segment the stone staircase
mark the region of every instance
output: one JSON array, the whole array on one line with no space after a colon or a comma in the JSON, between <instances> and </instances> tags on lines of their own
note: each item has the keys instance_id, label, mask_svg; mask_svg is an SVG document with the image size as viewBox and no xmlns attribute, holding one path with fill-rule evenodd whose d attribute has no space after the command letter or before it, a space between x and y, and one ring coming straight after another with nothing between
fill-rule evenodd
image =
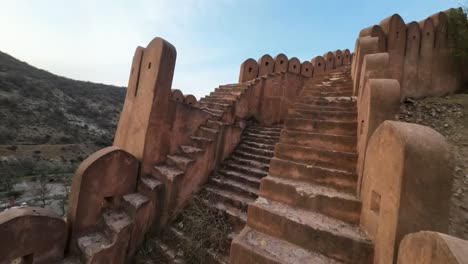
<instances>
[{"instance_id":1,"label":"stone staircase","mask_svg":"<svg viewBox=\"0 0 468 264\"><path fill-rule=\"evenodd\" d=\"M262 179L258 199L249 205L247 226L232 242L230 264L268 263L373 263L373 244L359 228L361 203L355 194L357 178L355 171L357 158L356 151L357 116L355 99L351 97L352 93L352 83L350 75L350 67L346 66L306 81L302 91L288 115L273 157L271 161L268 175Z\"/></svg>"},{"instance_id":2,"label":"stone staircase","mask_svg":"<svg viewBox=\"0 0 468 264\"><path fill-rule=\"evenodd\" d=\"M194 198L191 204L165 230L162 236L152 242L152 247L157 252L153 256L151 261L148 260L144 263L152 263L156 261L160 263L228 263L229 250L232 239L239 234L244 227L247 219L246 215L248 204L254 202L257 197L261 179L267 175L270 161L273 155L274 147L280 136L281 127L267 127L256 125L250 125L244 130L240 143L232 154L225 160L221 164ZM202 234L193 234L194 230L203 229L204 225L208 225ZM218 230L212 228L219 225ZM208 220L210 223L199 222Z\"/></svg>"}]
</instances>

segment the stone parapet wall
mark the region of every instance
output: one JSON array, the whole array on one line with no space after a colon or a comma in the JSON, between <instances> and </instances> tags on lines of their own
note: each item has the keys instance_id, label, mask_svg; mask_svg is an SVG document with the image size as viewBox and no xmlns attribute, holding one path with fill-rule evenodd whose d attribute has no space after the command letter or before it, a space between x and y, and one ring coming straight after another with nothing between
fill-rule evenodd
<instances>
[{"instance_id":1,"label":"stone parapet wall","mask_svg":"<svg viewBox=\"0 0 468 264\"><path fill-rule=\"evenodd\" d=\"M288 72L300 75L306 77L313 77L351 63L352 59L352 55L348 49L343 50L339 50L327 52L322 56L316 56L309 61L305 61L301 63L299 59L295 57L289 59L285 54L280 54L273 58L269 54L264 55L257 61L251 58L247 59L241 64L239 78L239 83L246 82L265 75L273 73Z\"/></svg>"}]
</instances>

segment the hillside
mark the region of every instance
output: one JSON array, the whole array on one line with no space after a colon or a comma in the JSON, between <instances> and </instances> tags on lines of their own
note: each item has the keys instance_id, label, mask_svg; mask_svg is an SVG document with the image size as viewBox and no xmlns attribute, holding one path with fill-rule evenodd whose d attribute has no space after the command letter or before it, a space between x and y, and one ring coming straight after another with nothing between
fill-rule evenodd
<instances>
[{"instance_id":1,"label":"hillside","mask_svg":"<svg viewBox=\"0 0 468 264\"><path fill-rule=\"evenodd\" d=\"M125 96L125 89L121 87L74 80L58 76L43 70L34 67L7 54L0 52L0 145L55 144L73 144L87 142L92 142L101 145L110 145L114 133Z\"/></svg>"}]
</instances>

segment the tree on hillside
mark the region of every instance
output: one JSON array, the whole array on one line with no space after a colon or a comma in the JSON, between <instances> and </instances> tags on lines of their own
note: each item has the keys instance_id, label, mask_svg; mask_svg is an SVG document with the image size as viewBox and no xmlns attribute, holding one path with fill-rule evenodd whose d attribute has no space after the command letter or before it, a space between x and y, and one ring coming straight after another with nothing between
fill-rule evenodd
<instances>
[{"instance_id":1,"label":"tree on hillside","mask_svg":"<svg viewBox=\"0 0 468 264\"><path fill-rule=\"evenodd\" d=\"M44 174L40 174L36 181L34 185L34 193L37 198L41 203L40 207L44 207L46 206L46 202L50 195L50 189L48 185L47 186L48 181L47 176Z\"/></svg>"}]
</instances>

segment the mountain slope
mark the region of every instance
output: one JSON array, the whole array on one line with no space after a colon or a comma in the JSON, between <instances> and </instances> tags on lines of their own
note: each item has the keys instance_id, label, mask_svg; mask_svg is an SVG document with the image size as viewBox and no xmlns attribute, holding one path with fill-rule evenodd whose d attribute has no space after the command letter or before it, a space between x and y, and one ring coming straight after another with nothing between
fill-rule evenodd
<instances>
[{"instance_id":1,"label":"mountain slope","mask_svg":"<svg viewBox=\"0 0 468 264\"><path fill-rule=\"evenodd\" d=\"M111 144L125 96L126 88L74 80L58 76L43 70L38 69L7 54L0 52L0 144L48 144L94 142L105 145Z\"/></svg>"}]
</instances>

